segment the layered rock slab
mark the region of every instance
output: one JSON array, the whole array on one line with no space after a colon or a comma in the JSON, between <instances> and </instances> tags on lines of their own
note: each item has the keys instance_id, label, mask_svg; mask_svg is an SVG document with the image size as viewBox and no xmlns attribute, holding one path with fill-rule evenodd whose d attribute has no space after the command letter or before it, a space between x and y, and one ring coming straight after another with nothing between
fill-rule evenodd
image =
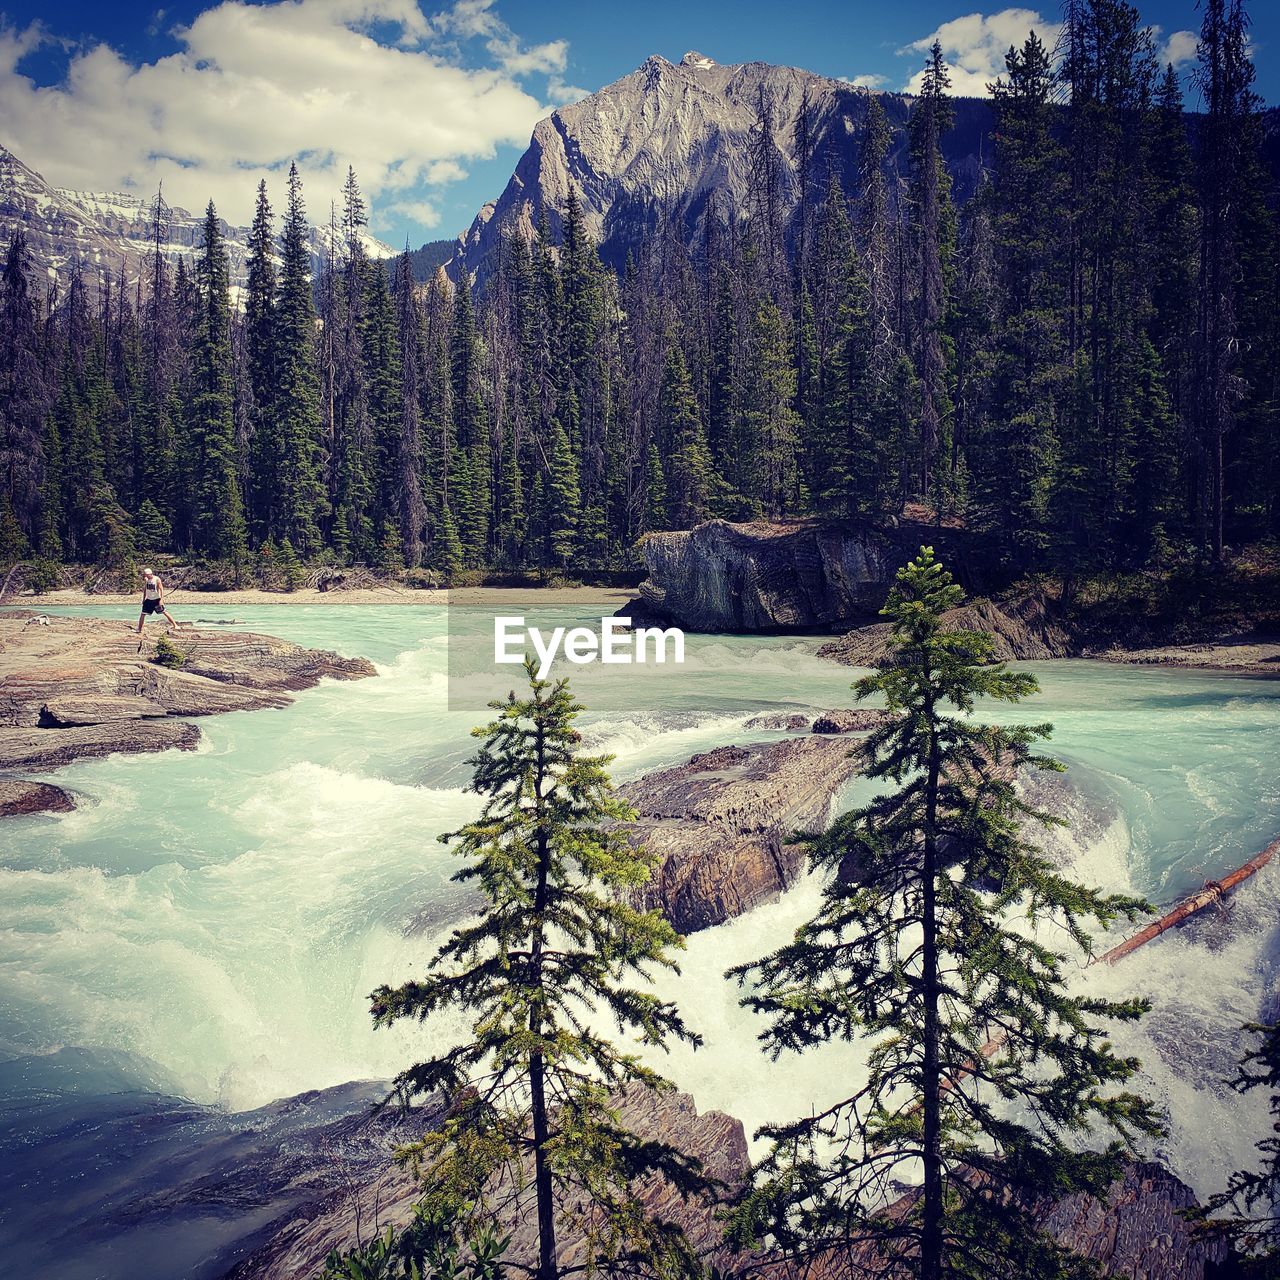
<instances>
[{"instance_id":1,"label":"layered rock slab","mask_svg":"<svg viewBox=\"0 0 1280 1280\"><path fill-rule=\"evenodd\" d=\"M175 718L287 706L293 693L314 686L323 678L356 679L376 674L369 661L311 649L269 636L237 632L207 632L183 628L169 637L186 658L183 667L174 670L153 663L155 629L142 642L127 622L110 619L50 616L39 626L29 610L0 614L0 769L46 771L86 758L194 747L200 736L197 726Z\"/></svg>"},{"instance_id":2,"label":"layered rock slab","mask_svg":"<svg viewBox=\"0 0 1280 1280\"><path fill-rule=\"evenodd\" d=\"M806 856L802 846L788 842L793 833L825 828L837 793L862 767L857 744L841 736L810 735L748 746L727 746L693 756L688 762L651 773L618 788L639 818L627 826L631 837L659 860L651 881L636 897L645 909L659 909L683 934L709 928L777 898L804 870Z\"/></svg>"}]
</instances>

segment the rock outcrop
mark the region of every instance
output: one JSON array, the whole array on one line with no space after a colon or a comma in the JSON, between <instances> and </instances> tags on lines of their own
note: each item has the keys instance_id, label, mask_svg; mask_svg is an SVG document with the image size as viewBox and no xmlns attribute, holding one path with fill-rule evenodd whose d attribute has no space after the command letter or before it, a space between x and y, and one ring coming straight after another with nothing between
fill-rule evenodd
<instances>
[{"instance_id":1,"label":"rock outcrop","mask_svg":"<svg viewBox=\"0 0 1280 1280\"><path fill-rule=\"evenodd\" d=\"M366 1124L363 1134L346 1121L347 1149L353 1132L363 1151L343 1170L331 1158L311 1168L309 1194L268 1227L266 1240L226 1274L229 1280L297 1280L316 1274L331 1249L344 1250L355 1246L359 1231L367 1241L376 1225L402 1227L409 1223L419 1191L410 1173L391 1161L391 1147L421 1133L438 1113L423 1110L407 1121L390 1113ZM618 1110L625 1125L643 1138L668 1143L699 1159L708 1173L729 1186L739 1183L748 1169L746 1137L741 1122L719 1111L699 1112L688 1094L660 1094L637 1090L624 1097ZM641 1194L650 1213L681 1228L695 1246L713 1262L729 1259L721 1248L722 1230L712 1202L683 1198L671 1184L659 1179L646 1183ZM537 1257L536 1220L508 1208L498 1212L499 1230L512 1236L504 1260L523 1269ZM559 1255L560 1266L572 1267L583 1258L582 1235L562 1225ZM311 1143L322 1153L323 1143Z\"/></svg>"},{"instance_id":2,"label":"rock outcrop","mask_svg":"<svg viewBox=\"0 0 1280 1280\"><path fill-rule=\"evenodd\" d=\"M883 524L866 521L751 522L742 524L713 519L690 530L647 534L640 546L650 575L640 586L640 599L619 614L668 620L692 631L742 633L837 631L855 622L874 620L896 572L923 543L932 544L965 581L965 546L956 531L905 521Z\"/></svg>"},{"instance_id":3,"label":"rock outcrop","mask_svg":"<svg viewBox=\"0 0 1280 1280\"><path fill-rule=\"evenodd\" d=\"M43 812L66 812L75 808L74 801L68 793L55 785L22 780L13 781L0 779L0 817L26 815Z\"/></svg>"},{"instance_id":4,"label":"rock outcrop","mask_svg":"<svg viewBox=\"0 0 1280 1280\"><path fill-rule=\"evenodd\" d=\"M619 791L640 815L628 828L636 842L660 859L651 881L636 899L643 907L660 909L683 934L709 928L777 898L801 874L806 860L802 847L786 842L795 832L823 827L839 790L861 767L855 745L838 737L804 736L748 746L726 746L694 756L687 763L656 771L622 786Z\"/></svg>"},{"instance_id":5,"label":"rock outcrop","mask_svg":"<svg viewBox=\"0 0 1280 1280\"><path fill-rule=\"evenodd\" d=\"M943 614L944 624L948 630L968 629L986 631L993 636L993 657L1002 661L1047 659L1072 656L1075 650L1066 632L1047 617L1042 603L1030 598L1011 602L999 603L981 596ZM889 623L875 623L860 627L822 646L818 655L848 665L862 667L878 666L888 654Z\"/></svg>"},{"instance_id":6,"label":"rock outcrop","mask_svg":"<svg viewBox=\"0 0 1280 1280\"><path fill-rule=\"evenodd\" d=\"M1032 1216L1042 1230L1071 1252L1096 1264L1102 1277L1141 1277L1145 1280L1209 1280L1223 1274L1219 1269L1229 1254L1224 1240L1201 1237L1181 1213L1197 1203L1192 1189L1159 1163L1130 1161L1102 1200L1083 1192L1042 1202L1032 1208ZM818 1256L806 1264L802 1273L807 1280L836 1280L860 1273L886 1280L908 1280L908 1270L889 1264L883 1255L864 1243L839 1252L838 1256ZM890 1216L900 1216L910 1208L918 1193L910 1191L886 1211ZM766 1267L767 1273L778 1277L802 1274L796 1267L784 1263Z\"/></svg>"},{"instance_id":7,"label":"rock outcrop","mask_svg":"<svg viewBox=\"0 0 1280 1280\"><path fill-rule=\"evenodd\" d=\"M323 678L356 679L376 674L368 660L309 649L272 637L247 633L182 630L172 638L187 660L181 669L164 668L150 660L151 636L139 652L137 636L126 623L96 618L50 617L46 626L29 626L30 612L17 611L0 615L0 769L47 771L83 758L194 747L200 738L198 727L176 717L202 716L231 711L284 707L294 692L314 686Z\"/></svg>"}]
</instances>

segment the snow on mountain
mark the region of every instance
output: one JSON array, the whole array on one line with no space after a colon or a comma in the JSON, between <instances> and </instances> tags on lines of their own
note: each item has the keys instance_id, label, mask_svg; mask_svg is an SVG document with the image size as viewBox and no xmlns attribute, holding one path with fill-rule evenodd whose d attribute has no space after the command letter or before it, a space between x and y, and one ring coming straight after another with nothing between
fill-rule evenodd
<instances>
[{"instance_id":1,"label":"snow on mountain","mask_svg":"<svg viewBox=\"0 0 1280 1280\"><path fill-rule=\"evenodd\" d=\"M64 280L76 263L93 278L117 277L122 267L128 283L136 282L153 244L153 200L128 193L81 192L54 187L6 148L0 145L0 237L5 243L19 225L25 229L32 259L53 281ZM202 243L202 216L174 206L166 209L165 256L172 267L180 257L190 256ZM249 228L220 222L229 256L233 293L238 293L245 281ZM313 263L317 268L329 249L330 227L311 228ZM361 233L361 241L370 257L389 258L397 252L365 231Z\"/></svg>"}]
</instances>

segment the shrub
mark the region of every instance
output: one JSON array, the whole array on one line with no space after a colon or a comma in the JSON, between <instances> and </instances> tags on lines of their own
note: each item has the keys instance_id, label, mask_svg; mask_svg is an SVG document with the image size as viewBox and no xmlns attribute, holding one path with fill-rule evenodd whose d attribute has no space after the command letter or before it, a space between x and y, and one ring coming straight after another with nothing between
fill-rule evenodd
<instances>
[{"instance_id":1,"label":"shrub","mask_svg":"<svg viewBox=\"0 0 1280 1280\"><path fill-rule=\"evenodd\" d=\"M153 663L171 669L179 669L186 665L188 654L180 649L165 635L161 635L157 642Z\"/></svg>"},{"instance_id":2,"label":"shrub","mask_svg":"<svg viewBox=\"0 0 1280 1280\"><path fill-rule=\"evenodd\" d=\"M57 562L48 558L43 557L34 560L25 572L25 584L34 594L39 595L58 588L61 582L61 571Z\"/></svg>"}]
</instances>

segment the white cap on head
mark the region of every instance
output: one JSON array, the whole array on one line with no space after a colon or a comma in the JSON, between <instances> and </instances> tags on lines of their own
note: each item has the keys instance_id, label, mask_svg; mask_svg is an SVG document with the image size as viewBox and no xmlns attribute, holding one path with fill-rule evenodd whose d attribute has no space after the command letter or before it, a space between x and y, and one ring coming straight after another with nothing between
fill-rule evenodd
<instances>
[{"instance_id":1,"label":"white cap on head","mask_svg":"<svg viewBox=\"0 0 1280 1280\"><path fill-rule=\"evenodd\" d=\"M148 576L152 575L153 571L150 567L141 567L141 573Z\"/></svg>"}]
</instances>

